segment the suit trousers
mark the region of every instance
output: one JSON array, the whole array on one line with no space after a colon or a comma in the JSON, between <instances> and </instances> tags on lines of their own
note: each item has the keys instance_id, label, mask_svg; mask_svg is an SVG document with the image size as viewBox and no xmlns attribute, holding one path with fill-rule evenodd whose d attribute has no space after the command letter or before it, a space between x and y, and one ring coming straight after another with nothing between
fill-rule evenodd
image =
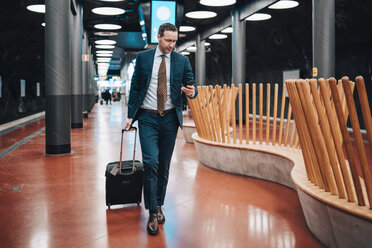
<instances>
[{"instance_id":1,"label":"suit trousers","mask_svg":"<svg viewBox=\"0 0 372 248\"><path fill-rule=\"evenodd\" d=\"M177 135L179 124L175 110L174 112L164 116L157 114L145 112L140 112L138 116L139 134L142 152L142 156L144 168L144 196L145 208L151 212L155 212L158 206L163 206L168 180L170 163Z\"/></svg>"}]
</instances>

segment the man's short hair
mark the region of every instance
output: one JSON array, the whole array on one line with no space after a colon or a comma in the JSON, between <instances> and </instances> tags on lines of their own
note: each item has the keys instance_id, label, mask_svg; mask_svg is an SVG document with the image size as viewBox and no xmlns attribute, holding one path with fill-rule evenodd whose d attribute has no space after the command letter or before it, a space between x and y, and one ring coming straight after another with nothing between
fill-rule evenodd
<instances>
[{"instance_id":1,"label":"man's short hair","mask_svg":"<svg viewBox=\"0 0 372 248\"><path fill-rule=\"evenodd\" d=\"M159 28L158 33L160 36L161 38L164 34L164 31L167 31L178 32L178 30L176 26L170 23L163 23Z\"/></svg>"}]
</instances>

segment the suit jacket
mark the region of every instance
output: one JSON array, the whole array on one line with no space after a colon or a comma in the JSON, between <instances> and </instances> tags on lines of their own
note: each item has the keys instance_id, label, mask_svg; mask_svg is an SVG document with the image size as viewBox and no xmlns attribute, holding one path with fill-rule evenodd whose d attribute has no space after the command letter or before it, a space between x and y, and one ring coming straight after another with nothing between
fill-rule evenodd
<instances>
[{"instance_id":1,"label":"suit jacket","mask_svg":"<svg viewBox=\"0 0 372 248\"><path fill-rule=\"evenodd\" d=\"M156 48L141 52L137 55L135 69L132 77L128 105L128 118L133 118L133 124L137 118L137 114L139 109L143 103L149 87ZM179 122L182 129L182 94L181 87L186 86L186 82L194 82L194 79L191 66L188 58L176 52L172 51L170 57L170 86L172 102L175 108ZM195 93L194 98L197 94L197 90L195 84Z\"/></svg>"}]
</instances>

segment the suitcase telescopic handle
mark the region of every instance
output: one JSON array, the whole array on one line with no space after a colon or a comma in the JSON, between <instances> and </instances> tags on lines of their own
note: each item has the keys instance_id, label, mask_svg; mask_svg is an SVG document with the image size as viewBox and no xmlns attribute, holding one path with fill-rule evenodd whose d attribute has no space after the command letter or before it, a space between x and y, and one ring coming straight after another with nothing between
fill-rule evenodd
<instances>
[{"instance_id":1,"label":"suitcase telescopic handle","mask_svg":"<svg viewBox=\"0 0 372 248\"><path fill-rule=\"evenodd\" d=\"M124 129L122 129L121 140L120 157L120 161L119 165L120 169L120 173L121 173L122 165L122 156L123 144L123 140L124 132L127 131L133 131L134 129L135 133L134 146L133 152L133 156L132 171L131 172L127 174L123 173L125 175L129 175L133 173L134 173L135 169L135 159L136 143L137 133L137 129L136 127L132 127L128 130Z\"/></svg>"}]
</instances>

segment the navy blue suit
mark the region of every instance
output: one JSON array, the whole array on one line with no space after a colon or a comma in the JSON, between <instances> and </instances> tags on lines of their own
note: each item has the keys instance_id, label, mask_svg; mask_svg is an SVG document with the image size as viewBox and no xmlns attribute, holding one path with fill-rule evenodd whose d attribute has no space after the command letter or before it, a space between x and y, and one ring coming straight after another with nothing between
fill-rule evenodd
<instances>
[{"instance_id":1,"label":"navy blue suit","mask_svg":"<svg viewBox=\"0 0 372 248\"><path fill-rule=\"evenodd\" d=\"M171 99L176 112L163 116L158 114L140 111L142 105L148 90L151 79L154 57L156 48L138 53L131 83L128 105L128 117L133 119L133 124L137 119L139 123L139 134L141 145L144 168L144 189L145 207L152 212L156 212L156 206L163 206L168 181L169 167L179 126L182 126L182 94L181 87L186 86L186 82L193 82L194 80L191 66L188 59L176 52L172 51L170 57L170 83ZM195 96L197 95L197 91L195 87ZM152 107L155 111L157 106Z\"/></svg>"}]
</instances>

